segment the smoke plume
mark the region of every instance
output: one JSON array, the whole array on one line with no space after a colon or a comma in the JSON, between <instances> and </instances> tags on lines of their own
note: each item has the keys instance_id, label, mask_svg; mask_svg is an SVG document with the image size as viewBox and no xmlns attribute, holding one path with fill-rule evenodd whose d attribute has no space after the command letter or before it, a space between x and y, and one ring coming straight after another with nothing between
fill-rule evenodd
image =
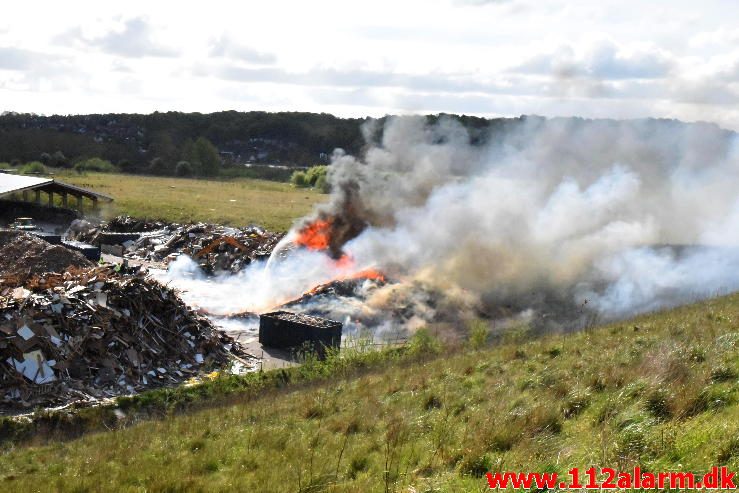
<instances>
[{"instance_id":1,"label":"smoke plume","mask_svg":"<svg viewBox=\"0 0 739 493\"><path fill-rule=\"evenodd\" d=\"M227 282L237 288L231 300L245 309L289 298L339 275L341 270L377 269L397 282L361 292L361 308L327 299L304 309L350 318L359 311L385 324L454 317L455 306L463 316L530 317L544 327L581 325L589 317L616 318L739 289L739 196L735 185L739 177L739 159L736 135L709 124L689 124L660 120L612 121L524 118L486 135L471 135L457 120L442 118L431 125L424 117L397 117L365 128L367 147L360 158L336 150L328 176L333 190L330 201L298 224L287 240L318 219L331 221L329 256L314 251L291 255L269 267L253 266ZM353 259L350 267L330 262L343 256Z\"/></svg>"}]
</instances>

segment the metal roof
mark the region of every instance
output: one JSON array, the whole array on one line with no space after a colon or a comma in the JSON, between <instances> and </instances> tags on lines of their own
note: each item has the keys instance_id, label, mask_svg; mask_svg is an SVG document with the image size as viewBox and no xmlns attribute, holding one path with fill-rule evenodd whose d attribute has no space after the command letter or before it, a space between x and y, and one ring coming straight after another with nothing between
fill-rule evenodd
<instances>
[{"instance_id":1,"label":"metal roof","mask_svg":"<svg viewBox=\"0 0 739 493\"><path fill-rule=\"evenodd\" d=\"M49 178L33 177L4 173L0 173L0 196L16 192L20 192L25 190L40 189L49 192L59 193L64 192L68 192L74 195L83 195L92 198L101 199L105 201L111 201L114 199L107 195L83 188L72 185Z\"/></svg>"},{"instance_id":2,"label":"metal roof","mask_svg":"<svg viewBox=\"0 0 739 493\"><path fill-rule=\"evenodd\" d=\"M53 179L8 174L2 173L0 176L0 195L25 190L52 183Z\"/></svg>"}]
</instances>

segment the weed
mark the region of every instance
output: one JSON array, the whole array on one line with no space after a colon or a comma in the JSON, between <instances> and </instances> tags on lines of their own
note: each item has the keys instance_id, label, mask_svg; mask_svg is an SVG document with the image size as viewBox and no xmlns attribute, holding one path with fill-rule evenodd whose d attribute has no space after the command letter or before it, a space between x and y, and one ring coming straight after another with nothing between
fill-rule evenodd
<instances>
[{"instance_id":1,"label":"weed","mask_svg":"<svg viewBox=\"0 0 739 493\"><path fill-rule=\"evenodd\" d=\"M728 442L725 443L720 450L717 459L720 465L722 465L730 461L731 459L739 457L739 435L730 438Z\"/></svg>"},{"instance_id":2,"label":"weed","mask_svg":"<svg viewBox=\"0 0 739 493\"><path fill-rule=\"evenodd\" d=\"M656 418L662 420L669 420L672 416L672 412L669 401L671 397L669 390L664 388L655 388L647 395L645 403L646 409Z\"/></svg>"},{"instance_id":3,"label":"weed","mask_svg":"<svg viewBox=\"0 0 739 493\"><path fill-rule=\"evenodd\" d=\"M349 478L356 479L358 474L367 470L369 466L369 459L365 456L360 456L358 457L354 457L350 462L348 474Z\"/></svg>"},{"instance_id":4,"label":"weed","mask_svg":"<svg viewBox=\"0 0 739 493\"><path fill-rule=\"evenodd\" d=\"M492 469L492 459L486 454L469 453L471 454L463 457L460 463L459 468L461 474L479 478Z\"/></svg>"},{"instance_id":5,"label":"weed","mask_svg":"<svg viewBox=\"0 0 739 493\"><path fill-rule=\"evenodd\" d=\"M484 348L488 343L490 335L490 331L489 322L487 321L477 319L470 322L469 327L468 345L471 349L476 350Z\"/></svg>"},{"instance_id":6,"label":"weed","mask_svg":"<svg viewBox=\"0 0 739 493\"><path fill-rule=\"evenodd\" d=\"M733 380L737 379L737 373L735 369L729 366L725 365L721 365L716 367L711 370L711 379L715 382L724 382Z\"/></svg>"}]
</instances>

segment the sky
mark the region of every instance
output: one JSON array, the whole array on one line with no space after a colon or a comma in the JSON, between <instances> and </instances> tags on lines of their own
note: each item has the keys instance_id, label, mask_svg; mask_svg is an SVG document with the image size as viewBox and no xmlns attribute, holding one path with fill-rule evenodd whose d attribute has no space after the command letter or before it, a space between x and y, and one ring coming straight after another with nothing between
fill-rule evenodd
<instances>
[{"instance_id":1,"label":"sky","mask_svg":"<svg viewBox=\"0 0 739 493\"><path fill-rule=\"evenodd\" d=\"M528 114L598 118L630 118L653 117L714 122L726 128L739 129L739 1L528 0L375 0L368 2L345 0L198 1L29 1L4 4L0 24L0 111L64 114L171 111L313 111L355 117L444 112L492 117Z\"/></svg>"}]
</instances>

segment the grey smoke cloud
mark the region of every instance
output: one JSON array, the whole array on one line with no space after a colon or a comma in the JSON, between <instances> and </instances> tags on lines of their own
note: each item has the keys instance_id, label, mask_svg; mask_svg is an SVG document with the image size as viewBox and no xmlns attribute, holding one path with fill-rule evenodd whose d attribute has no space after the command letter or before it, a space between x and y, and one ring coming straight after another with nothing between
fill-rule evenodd
<instances>
[{"instance_id":1,"label":"grey smoke cloud","mask_svg":"<svg viewBox=\"0 0 739 493\"><path fill-rule=\"evenodd\" d=\"M508 134L496 136L487 148L470 146L465 130L451 119L429 128L422 118L406 117L389 121L380 144L370 149L363 159L339 155L334 162L331 179L337 188L348 181L356 182L370 227L344 247L361 264L370 263L411 278L419 276L428 281L465 288L488 300L505 302L538 290L554 290L571 295L573 306L587 300L605 316L617 316L676 303L739 286L735 268L736 256L728 250L698 249L695 253L673 258L650 247L656 245L733 244L716 233L718 224L723 231L737 230L737 192L733 184L739 175L735 135L712 125L689 125L665 121L599 121L530 119ZM637 274L651 279L639 279L640 289L624 295Z\"/></svg>"},{"instance_id":2,"label":"grey smoke cloud","mask_svg":"<svg viewBox=\"0 0 739 493\"><path fill-rule=\"evenodd\" d=\"M325 298L295 309L312 311L350 321L368 320L384 332L399 327L410 329L438 319L465 318L481 312L494 318L529 317L547 326L576 326L593 314L612 319L739 289L739 197L735 185L739 177L739 148L736 135L711 124L691 124L662 120L631 121L523 118L490 135L485 145L471 145L470 135L456 120L445 118L430 126L424 117L394 117L381 126L374 120L364 127L367 149L360 158L335 151L329 177L334 188L330 201L316 210L314 216L344 217L363 226L342 247L353 260L352 272L374 267L398 282L382 287L363 286L359 298ZM187 290L195 301L200 293L208 293L210 310L217 313L263 308L299 296L303 291L345 273L323 254L299 250L268 268L258 263L239 275L212 282L190 273L189 278L171 270L168 279ZM177 263L175 269L193 269L186 259Z\"/></svg>"}]
</instances>

